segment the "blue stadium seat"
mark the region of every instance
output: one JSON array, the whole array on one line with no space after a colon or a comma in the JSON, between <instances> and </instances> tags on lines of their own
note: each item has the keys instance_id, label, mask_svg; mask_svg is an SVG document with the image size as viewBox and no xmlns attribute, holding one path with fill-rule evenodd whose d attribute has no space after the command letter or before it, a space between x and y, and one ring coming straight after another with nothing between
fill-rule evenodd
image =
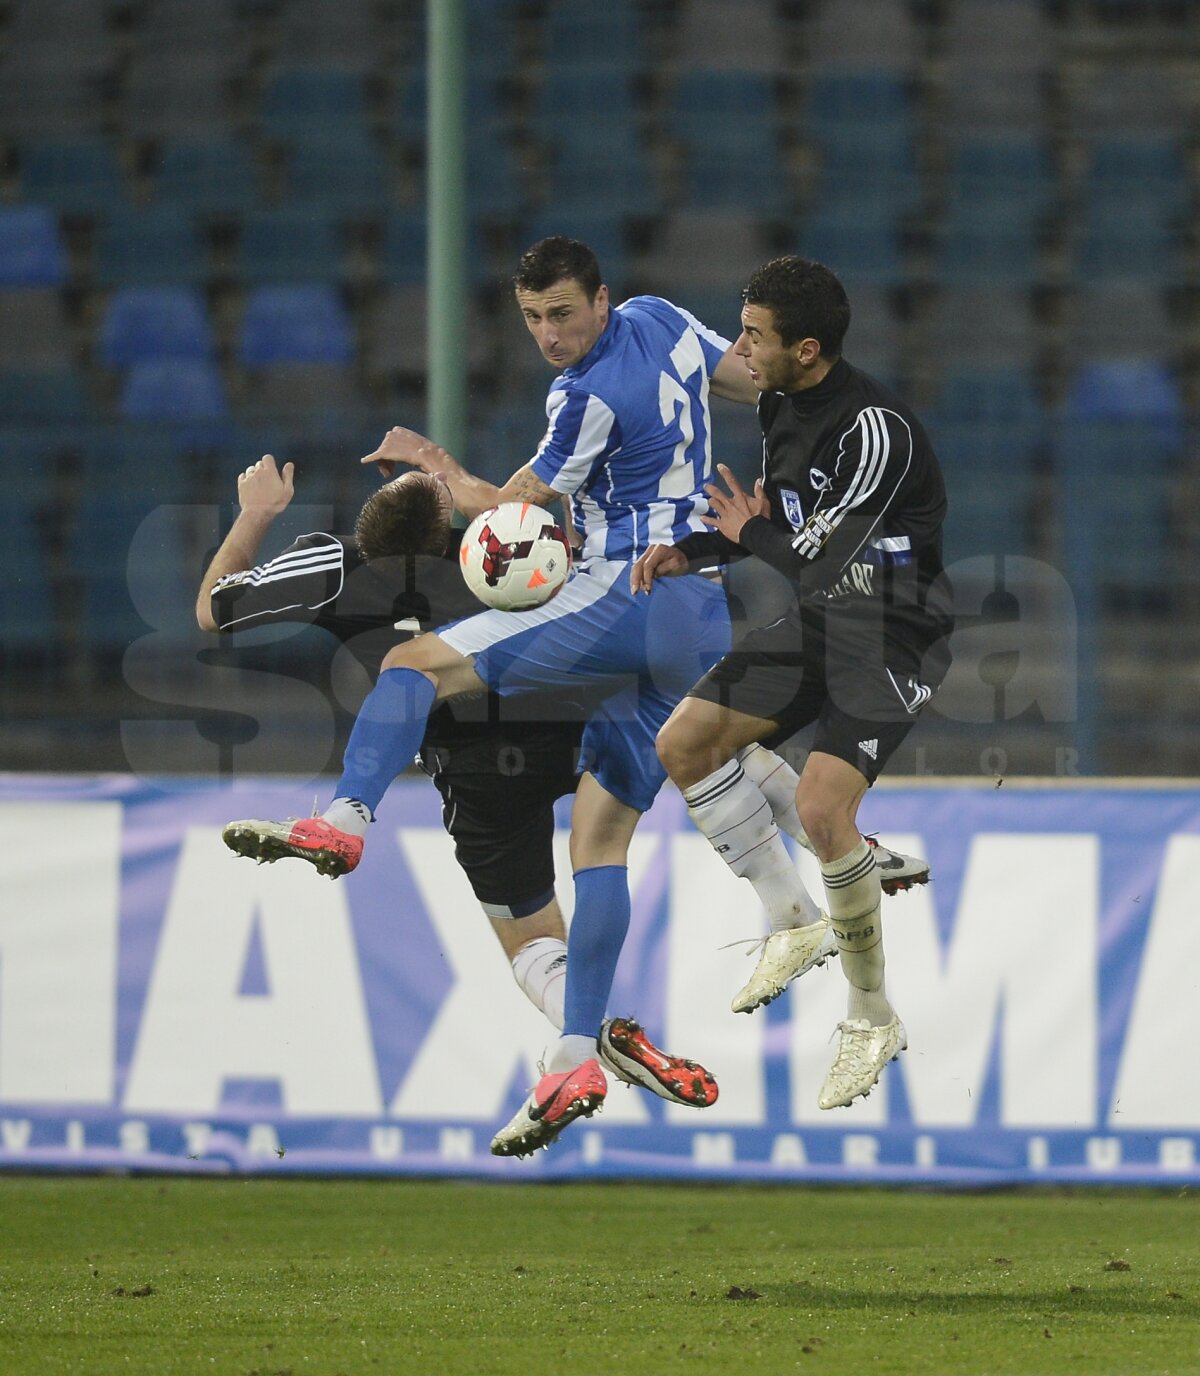
<instances>
[{"instance_id":1,"label":"blue stadium seat","mask_svg":"<svg viewBox=\"0 0 1200 1376\"><path fill-rule=\"evenodd\" d=\"M610 153L618 154L623 150L640 151L642 146L638 108L629 70L556 68L548 71L535 99L532 122L535 133L546 144L586 157L600 139Z\"/></svg>"},{"instance_id":2,"label":"blue stadium seat","mask_svg":"<svg viewBox=\"0 0 1200 1376\"><path fill-rule=\"evenodd\" d=\"M384 222L380 261L380 274L383 282L394 285L425 283L427 276L427 222L424 210L393 210ZM495 278L489 267L484 246L477 225L467 224L467 270L475 285L494 285Z\"/></svg>"},{"instance_id":3,"label":"blue stadium seat","mask_svg":"<svg viewBox=\"0 0 1200 1376\"><path fill-rule=\"evenodd\" d=\"M243 144L230 139L207 142L183 142L167 144L161 149L154 174L155 193L160 202L199 213L217 216L233 216L253 210L262 204L263 196L258 171L249 149Z\"/></svg>"},{"instance_id":4,"label":"blue stadium seat","mask_svg":"<svg viewBox=\"0 0 1200 1376\"><path fill-rule=\"evenodd\" d=\"M162 358L208 359L214 355L214 344L204 304L198 292L186 287L135 287L116 290L106 305L99 329L99 352L102 362L108 367L124 367L147 359Z\"/></svg>"},{"instance_id":5,"label":"blue stadium seat","mask_svg":"<svg viewBox=\"0 0 1200 1376\"><path fill-rule=\"evenodd\" d=\"M44 369L40 370L0 370L0 413L6 424L22 424L42 421L60 423L86 420L90 409L84 381L78 373L69 369Z\"/></svg>"},{"instance_id":6,"label":"blue stadium seat","mask_svg":"<svg viewBox=\"0 0 1200 1376\"><path fill-rule=\"evenodd\" d=\"M347 139L307 142L294 148L287 159L287 192L290 203L320 206L329 211L350 215L372 216L383 212L395 203L394 171L377 142L356 136Z\"/></svg>"},{"instance_id":7,"label":"blue stadium seat","mask_svg":"<svg viewBox=\"0 0 1200 1376\"><path fill-rule=\"evenodd\" d=\"M1041 214L1050 206L1057 192L1057 182L1049 150L1042 137L995 136L965 139L953 147L948 180L948 190L952 201L967 207L986 207L1011 219L1021 213L1031 217Z\"/></svg>"},{"instance_id":8,"label":"blue stadium seat","mask_svg":"<svg viewBox=\"0 0 1200 1376\"><path fill-rule=\"evenodd\" d=\"M569 217L589 216L610 211L617 206L630 218L649 218L659 214L663 207L663 194L656 168L641 152L610 160L582 159L565 151L554 160L546 175L544 206Z\"/></svg>"},{"instance_id":9,"label":"blue stadium seat","mask_svg":"<svg viewBox=\"0 0 1200 1376\"><path fill-rule=\"evenodd\" d=\"M319 206L303 209L265 210L246 216L242 229L240 275L249 285L309 281L328 282L339 277L343 256L339 233L334 219Z\"/></svg>"},{"instance_id":10,"label":"blue stadium seat","mask_svg":"<svg viewBox=\"0 0 1200 1376\"><path fill-rule=\"evenodd\" d=\"M853 124L835 133L821 133L816 145L819 169L813 196L814 205L825 212L841 207L868 216L894 216L916 209L921 203L923 191L911 133L905 126L889 127Z\"/></svg>"},{"instance_id":11,"label":"blue stadium seat","mask_svg":"<svg viewBox=\"0 0 1200 1376\"><path fill-rule=\"evenodd\" d=\"M1011 425L1043 426L1046 414L1029 373L1025 368L992 368L950 370L944 375L936 401L936 414L950 421L1002 426Z\"/></svg>"},{"instance_id":12,"label":"blue stadium seat","mask_svg":"<svg viewBox=\"0 0 1200 1376\"><path fill-rule=\"evenodd\" d=\"M1182 446L1186 425L1186 409L1178 380L1170 367L1155 358L1121 358L1086 363L1078 369L1069 386L1064 412L1070 421L1124 424L1130 422L1158 432L1158 447L1175 450Z\"/></svg>"},{"instance_id":13,"label":"blue stadium seat","mask_svg":"<svg viewBox=\"0 0 1200 1376\"><path fill-rule=\"evenodd\" d=\"M646 66L645 45L637 10L631 0L606 0L601 4L573 5L550 5L544 24L545 41L543 59L548 69L556 68L576 70L600 67L637 73Z\"/></svg>"},{"instance_id":14,"label":"blue stadium seat","mask_svg":"<svg viewBox=\"0 0 1200 1376\"><path fill-rule=\"evenodd\" d=\"M861 126L885 133L889 130L911 130L913 115L913 95L910 80L901 72L882 68L831 70L814 73L805 91L803 134L818 142L843 136L852 126Z\"/></svg>"},{"instance_id":15,"label":"blue stadium seat","mask_svg":"<svg viewBox=\"0 0 1200 1376\"><path fill-rule=\"evenodd\" d=\"M0 546L0 641L8 653L37 650L55 641L55 628L52 572L47 548L38 525L38 505L19 484L9 486L5 500L5 531Z\"/></svg>"},{"instance_id":16,"label":"blue stadium seat","mask_svg":"<svg viewBox=\"0 0 1200 1376\"><path fill-rule=\"evenodd\" d=\"M1173 469L1180 456L1179 432L1157 418L1123 418L1087 419L1068 411L1064 416L1056 454L1063 481L1070 518L1065 525L1065 545L1070 565L1068 575L1101 585L1112 596L1133 596L1165 603L1173 591L1171 508Z\"/></svg>"},{"instance_id":17,"label":"blue stadium seat","mask_svg":"<svg viewBox=\"0 0 1200 1376\"><path fill-rule=\"evenodd\" d=\"M292 68L278 71L268 80L262 107L262 128L267 135L283 142L304 142L314 137L327 137L332 128L350 129L366 135L368 115L362 79L355 73L336 69Z\"/></svg>"},{"instance_id":18,"label":"blue stadium seat","mask_svg":"<svg viewBox=\"0 0 1200 1376\"><path fill-rule=\"evenodd\" d=\"M130 206L129 190L114 147L106 140L96 138L59 142L28 143L22 146L20 152L21 185L27 199L53 206L62 213L95 216L126 209Z\"/></svg>"},{"instance_id":19,"label":"blue stadium seat","mask_svg":"<svg viewBox=\"0 0 1200 1376\"><path fill-rule=\"evenodd\" d=\"M82 598L76 612L85 642L93 651L116 653L153 630L189 637L195 624L188 613L194 604L196 584L195 558L181 509L161 508L151 499L107 496L102 492L89 496L84 519L78 521L68 541L67 555L72 572L82 580Z\"/></svg>"},{"instance_id":20,"label":"blue stadium seat","mask_svg":"<svg viewBox=\"0 0 1200 1376\"><path fill-rule=\"evenodd\" d=\"M944 555L946 563L981 555L1021 555L1029 553L1030 523L1034 500L1034 459L1043 441L1043 431L1037 426L982 419L966 420L943 419L941 413L928 415L928 432L943 469L949 502L949 512L944 533Z\"/></svg>"},{"instance_id":21,"label":"blue stadium seat","mask_svg":"<svg viewBox=\"0 0 1200 1376\"><path fill-rule=\"evenodd\" d=\"M282 363L350 363L354 356L354 341L348 315L337 291L332 286L313 284L259 287L248 295L239 346L239 360L248 367L266 367Z\"/></svg>"},{"instance_id":22,"label":"blue stadium seat","mask_svg":"<svg viewBox=\"0 0 1200 1376\"><path fill-rule=\"evenodd\" d=\"M1074 266L1079 280L1089 283L1114 280L1137 281L1153 286L1165 286L1183 280L1185 273L1182 243L1160 206L1142 204L1131 196L1126 202L1085 206Z\"/></svg>"},{"instance_id":23,"label":"blue stadium seat","mask_svg":"<svg viewBox=\"0 0 1200 1376\"><path fill-rule=\"evenodd\" d=\"M849 284L852 300L854 280L888 286L900 282L906 276L901 244L895 226L887 218L868 219L854 210L853 206L839 205L828 210L819 208L804 224L792 250L828 265Z\"/></svg>"},{"instance_id":24,"label":"blue stadium seat","mask_svg":"<svg viewBox=\"0 0 1200 1376\"><path fill-rule=\"evenodd\" d=\"M223 380L219 370L211 361L199 358L148 358L134 363L127 374L120 397L119 410L122 417L132 420L165 421L207 421L228 415L228 404Z\"/></svg>"},{"instance_id":25,"label":"blue stadium seat","mask_svg":"<svg viewBox=\"0 0 1200 1376\"><path fill-rule=\"evenodd\" d=\"M66 278L66 256L56 214L48 208L38 205L0 206L0 284L7 286L59 286Z\"/></svg>"},{"instance_id":26,"label":"blue stadium seat","mask_svg":"<svg viewBox=\"0 0 1200 1376\"><path fill-rule=\"evenodd\" d=\"M790 216L793 206L791 190L783 169L764 177L762 166L745 157L744 153L698 144L691 147L682 159L682 207L690 209L740 210L763 219L782 220Z\"/></svg>"},{"instance_id":27,"label":"blue stadium seat","mask_svg":"<svg viewBox=\"0 0 1200 1376\"><path fill-rule=\"evenodd\" d=\"M1084 187L1085 204L1119 206L1133 204L1160 217L1170 219L1186 211L1192 195L1184 143L1179 137L1142 136L1123 138L1114 137L1099 140L1091 147Z\"/></svg>"},{"instance_id":28,"label":"blue stadium seat","mask_svg":"<svg viewBox=\"0 0 1200 1376\"><path fill-rule=\"evenodd\" d=\"M706 146L745 156L747 147L753 147L758 157L768 162L778 142L777 118L774 83L762 73L709 70L684 72L679 78L668 100L666 119L668 133L688 147Z\"/></svg>"},{"instance_id":29,"label":"blue stadium seat","mask_svg":"<svg viewBox=\"0 0 1200 1376\"><path fill-rule=\"evenodd\" d=\"M1035 282L1039 276L1039 250L1036 226L1032 217L1022 211L1008 216L1002 203L971 204L963 202L953 206L937 237L935 256L935 278L942 283L957 285Z\"/></svg>"},{"instance_id":30,"label":"blue stadium seat","mask_svg":"<svg viewBox=\"0 0 1200 1376\"><path fill-rule=\"evenodd\" d=\"M99 230L94 252L94 264L97 281L104 286L182 284L196 284L206 276L206 254L201 238L190 215L172 206L161 206L109 217Z\"/></svg>"}]
</instances>

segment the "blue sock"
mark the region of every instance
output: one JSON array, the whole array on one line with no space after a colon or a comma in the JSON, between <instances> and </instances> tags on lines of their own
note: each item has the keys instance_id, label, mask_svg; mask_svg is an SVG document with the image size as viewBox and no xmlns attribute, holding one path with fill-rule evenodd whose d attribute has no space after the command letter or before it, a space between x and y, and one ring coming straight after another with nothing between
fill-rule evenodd
<instances>
[{"instance_id":1,"label":"blue sock","mask_svg":"<svg viewBox=\"0 0 1200 1376\"><path fill-rule=\"evenodd\" d=\"M575 909L568 936L568 951L563 1034L597 1037L604 1017L619 955L629 926L631 909L627 867L614 865L583 869L575 873Z\"/></svg>"},{"instance_id":2,"label":"blue sock","mask_svg":"<svg viewBox=\"0 0 1200 1376\"><path fill-rule=\"evenodd\" d=\"M424 736L427 720L436 697L436 688L425 675L415 670L398 667L384 670L362 704L344 755L343 772L335 796L359 800L374 812L394 778L410 764Z\"/></svg>"}]
</instances>

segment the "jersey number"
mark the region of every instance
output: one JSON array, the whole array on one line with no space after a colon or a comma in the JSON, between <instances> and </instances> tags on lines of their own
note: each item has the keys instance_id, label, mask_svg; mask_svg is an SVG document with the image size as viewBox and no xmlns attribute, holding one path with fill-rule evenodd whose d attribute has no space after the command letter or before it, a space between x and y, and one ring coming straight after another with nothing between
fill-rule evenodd
<instances>
[{"instance_id":1,"label":"jersey number","mask_svg":"<svg viewBox=\"0 0 1200 1376\"><path fill-rule=\"evenodd\" d=\"M674 450L672 464L660 481L657 494L664 498L684 498L693 494L697 487L697 476L687 454L695 439L695 429L692 418L693 397L681 383L703 367L703 354L695 335L687 330L679 339L670 356L677 377L664 370L659 376L659 395L660 413L664 426L678 425L681 437Z\"/></svg>"}]
</instances>

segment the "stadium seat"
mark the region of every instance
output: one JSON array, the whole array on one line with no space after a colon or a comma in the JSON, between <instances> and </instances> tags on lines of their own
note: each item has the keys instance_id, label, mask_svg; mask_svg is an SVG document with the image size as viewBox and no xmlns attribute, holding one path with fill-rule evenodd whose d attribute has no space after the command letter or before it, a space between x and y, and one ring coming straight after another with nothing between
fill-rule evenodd
<instances>
[{"instance_id":1,"label":"stadium seat","mask_svg":"<svg viewBox=\"0 0 1200 1376\"><path fill-rule=\"evenodd\" d=\"M948 567L958 560L985 555L1025 555L1030 548L1030 523L1034 501L1034 461L1045 440L1042 428L1027 424L1010 425L981 417L968 420L943 419L942 411L929 414L927 428L943 470L950 507L944 533L944 558Z\"/></svg>"},{"instance_id":2,"label":"stadium seat","mask_svg":"<svg viewBox=\"0 0 1200 1376\"><path fill-rule=\"evenodd\" d=\"M79 578L83 592L75 612L86 646L99 653L120 653L133 641L152 632L189 637L195 625L190 613L195 598L197 561L185 524L186 508L159 507L153 500L107 496L102 492L88 497L85 519L77 521L68 542L67 553L71 571Z\"/></svg>"},{"instance_id":3,"label":"stadium seat","mask_svg":"<svg viewBox=\"0 0 1200 1376\"><path fill-rule=\"evenodd\" d=\"M316 283L259 287L250 292L246 302L238 349L239 360L250 369L284 363L350 363L354 356L354 343L349 318L336 288Z\"/></svg>"},{"instance_id":4,"label":"stadium seat","mask_svg":"<svg viewBox=\"0 0 1200 1376\"><path fill-rule=\"evenodd\" d=\"M630 72L588 68L581 70L555 68L548 71L536 95L533 109L532 130L543 144L578 157L591 156L599 140L612 156L624 150L640 154L643 146L640 115Z\"/></svg>"},{"instance_id":5,"label":"stadium seat","mask_svg":"<svg viewBox=\"0 0 1200 1376\"><path fill-rule=\"evenodd\" d=\"M325 416L341 420L363 406L363 398L353 370L347 363L280 363L255 373L248 381L244 403L247 412L276 416L294 421L299 417Z\"/></svg>"},{"instance_id":6,"label":"stadium seat","mask_svg":"<svg viewBox=\"0 0 1200 1376\"><path fill-rule=\"evenodd\" d=\"M347 139L304 143L292 149L287 159L287 197L291 206L309 205L349 216L371 216L385 213L396 201L395 172L379 145L373 140L355 134Z\"/></svg>"},{"instance_id":7,"label":"stadium seat","mask_svg":"<svg viewBox=\"0 0 1200 1376\"><path fill-rule=\"evenodd\" d=\"M544 31L543 61L548 69L564 69L605 68L637 73L647 66L644 40L637 10L631 0L606 0L600 5L551 5L546 16Z\"/></svg>"},{"instance_id":8,"label":"stadium seat","mask_svg":"<svg viewBox=\"0 0 1200 1376\"><path fill-rule=\"evenodd\" d=\"M822 212L855 211L861 216L894 218L920 208L924 193L915 153L912 130L906 125L884 126L855 122L836 132L828 131L816 135L815 147L818 169L811 201Z\"/></svg>"},{"instance_id":9,"label":"stadium seat","mask_svg":"<svg viewBox=\"0 0 1200 1376\"><path fill-rule=\"evenodd\" d=\"M87 418L89 405L83 378L71 368L28 369L22 368L0 371L0 414L8 424L81 421Z\"/></svg>"},{"instance_id":10,"label":"stadium seat","mask_svg":"<svg viewBox=\"0 0 1200 1376\"><path fill-rule=\"evenodd\" d=\"M0 286L59 286L65 281L67 271L66 255L56 214L50 209L41 205L0 206Z\"/></svg>"},{"instance_id":11,"label":"stadium seat","mask_svg":"<svg viewBox=\"0 0 1200 1376\"><path fill-rule=\"evenodd\" d=\"M6 493L4 538L0 543L0 641L8 653L36 651L54 642L55 617L51 563L38 521L38 503L32 500L22 484L18 483Z\"/></svg>"},{"instance_id":12,"label":"stadium seat","mask_svg":"<svg viewBox=\"0 0 1200 1376\"><path fill-rule=\"evenodd\" d=\"M991 201L980 204L963 201L953 205L937 236L934 260L935 281L943 284L1032 283L1040 278L1038 237L1035 218L1016 207L1016 213L1007 215L1005 202Z\"/></svg>"},{"instance_id":13,"label":"stadium seat","mask_svg":"<svg viewBox=\"0 0 1200 1376\"><path fill-rule=\"evenodd\" d=\"M819 142L844 138L855 126L877 131L883 136L895 131L911 130L913 125L913 94L911 81L906 74L887 67L815 71L805 90L802 135Z\"/></svg>"},{"instance_id":14,"label":"stadium seat","mask_svg":"<svg viewBox=\"0 0 1200 1376\"><path fill-rule=\"evenodd\" d=\"M268 80L263 98L261 117L263 132L269 137L284 143L302 143L314 138L329 137L331 129L349 130L365 137L368 128L367 109L363 84L360 77L352 71L308 67L277 70Z\"/></svg>"},{"instance_id":15,"label":"stadium seat","mask_svg":"<svg viewBox=\"0 0 1200 1376\"><path fill-rule=\"evenodd\" d=\"M905 278L905 268L902 247L894 224L885 219L870 220L855 212L852 206L839 205L829 210L819 209L804 222L790 250L829 265L846 282L852 301L855 281L894 286Z\"/></svg>"},{"instance_id":16,"label":"stadium seat","mask_svg":"<svg viewBox=\"0 0 1200 1376\"><path fill-rule=\"evenodd\" d=\"M1116 207L1134 204L1142 211L1164 219L1181 216L1187 209L1192 195L1184 142L1179 136L1146 135L1139 137L1110 137L1099 139L1090 148L1084 188L1086 205Z\"/></svg>"},{"instance_id":17,"label":"stadium seat","mask_svg":"<svg viewBox=\"0 0 1200 1376\"><path fill-rule=\"evenodd\" d=\"M1179 237L1159 207L1139 203L1131 197L1126 203L1085 207L1074 262L1075 277L1082 283L1117 280L1136 281L1152 285L1166 285L1182 281L1186 275L1183 247Z\"/></svg>"},{"instance_id":18,"label":"stadium seat","mask_svg":"<svg viewBox=\"0 0 1200 1376\"><path fill-rule=\"evenodd\" d=\"M105 286L140 285L195 284L203 279L207 272L206 252L191 216L174 206L157 206L145 210L108 217L99 229L94 252L94 270L98 283Z\"/></svg>"},{"instance_id":19,"label":"stadium seat","mask_svg":"<svg viewBox=\"0 0 1200 1376\"><path fill-rule=\"evenodd\" d=\"M959 137L953 146L948 177L948 195L952 203L965 209L978 208L977 214L996 213L1011 221L1019 215L1031 218L1043 213L1053 204L1057 191L1056 172L1042 129L1035 134L1023 137L1010 134Z\"/></svg>"},{"instance_id":20,"label":"stadium seat","mask_svg":"<svg viewBox=\"0 0 1200 1376\"><path fill-rule=\"evenodd\" d=\"M684 208L662 218L651 248L638 259L638 279L653 293L662 294L688 307L694 294L723 293L736 302L748 270L767 258L769 244L761 218L748 209L720 209L711 208Z\"/></svg>"},{"instance_id":21,"label":"stadium seat","mask_svg":"<svg viewBox=\"0 0 1200 1376\"><path fill-rule=\"evenodd\" d=\"M248 146L231 139L223 138L205 142L172 142L161 146L153 173L154 194L161 204L211 216L237 216L254 210L262 204L263 194L258 171Z\"/></svg>"},{"instance_id":22,"label":"stadium seat","mask_svg":"<svg viewBox=\"0 0 1200 1376\"><path fill-rule=\"evenodd\" d=\"M1185 408L1178 381L1170 368L1155 358L1114 358L1090 362L1080 367L1070 383L1065 410L1069 418L1084 421L1131 421L1151 423L1160 427L1163 445L1178 447L1182 443L1185 418Z\"/></svg>"},{"instance_id":23,"label":"stadium seat","mask_svg":"<svg viewBox=\"0 0 1200 1376\"><path fill-rule=\"evenodd\" d=\"M156 358L208 359L214 355L214 345L204 304L198 293L188 287L136 287L117 290L107 303L99 326L99 355L105 366L117 368Z\"/></svg>"},{"instance_id":24,"label":"stadium seat","mask_svg":"<svg viewBox=\"0 0 1200 1376\"><path fill-rule=\"evenodd\" d=\"M1028 366L1017 368L982 367L974 369L949 370L943 377L936 401L936 413L945 419L960 423L977 423L1002 427L1026 425L1042 426L1045 420L1044 409L1034 386Z\"/></svg>"},{"instance_id":25,"label":"stadium seat","mask_svg":"<svg viewBox=\"0 0 1200 1376\"><path fill-rule=\"evenodd\" d=\"M774 84L771 78L760 73L708 69L684 71L677 77L667 101L666 131L687 148L717 149L744 156L748 146L756 150L756 161L769 160L778 143L778 120Z\"/></svg>"},{"instance_id":26,"label":"stadium seat","mask_svg":"<svg viewBox=\"0 0 1200 1376\"><path fill-rule=\"evenodd\" d=\"M302 209L289 208L259 211L246 216L242 224L240 274L243 281L250 285L295 282L327 282L337 279L343 266L343 250L335 220L322 208L316 205Z\"/></svg>"},{"instance_id":27,"label":"stadium seat","mask_svg":"<svg viewBox=\"0 0 1200 1376\"><path fill-rule=\"evenodd\" d=\"M148 358L134 363L130 368L121 391L119 413L125 419L155 421L208 421L228 415L228 405L223 380L215 364L202 358Z\"/></svg>"},{"instance_id":28,"label":"stadium seat","mask_svg":"<svg viewBox=\"0 0 1200 1376\"><path fill-rule=\"evenodd\" d=\"M393 285L424 283L427 277L428 226L424 210L393 210L384 222L379 268L380 277L386 283ZM490 287L495 285L495 276L488 263L485 246L476 224L469 223L467 227L467 270L473 284Z\"/></svg>"},{"instance_id":29,"label":"stadium seat","mask_svg":"<svg viewBox=\"0 0 1200 1376\"><path fill-rule=\"evenodd\" d=\"M129 188L114 147L108 141L98 138L21 144L20 153L20 175L23 192L29 200L50 205L66 215L98 216L127 209L130 204Z\"/></svg>"},{"instance_id":30,"label":"stadium seat","mask_svg":"<svg viewBox=\"0 0 1200 1376\"><path fill-rule=\"evenodd\" d=\"M610 211L617 205L632 219L649 219L661 213L664 199L658 173L653 163L641 153L627 152L619 157L608 155L601 150L593 158L585 160L565 152L553 160L546 174L542 207L545 211L559 211L568 216L589 216ZM519 213L529 214L529 207L523 203L515 208Z\"/></svg>"}]
</instances>

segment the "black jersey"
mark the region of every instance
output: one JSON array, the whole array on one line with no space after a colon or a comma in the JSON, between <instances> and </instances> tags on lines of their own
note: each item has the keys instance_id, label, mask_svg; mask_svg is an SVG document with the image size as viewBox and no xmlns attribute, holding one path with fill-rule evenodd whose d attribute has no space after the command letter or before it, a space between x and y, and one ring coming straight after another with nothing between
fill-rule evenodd
<instances>
[{"instance_id":1,"label":"black jersey","mask_svg":"<svg viewBox=\"0 0 1200 1376\"><path fill-rule=\"evenodd\" d=\"M219 629L226 632L288 621L320 626L342 642L373 677L392 646L483 610L464 582L457 560L458 531L445 556L386 557L364 562L353 541L321 531L304 535L267 563L225 576L213 586L211 611ZM577 740L583 715L582 705L558 696L533 695L520 703L481 693L477 697L441 706L431 715L425 745L451 749L469 740L494 736L499 728L508 742L523 744L547 731L559 737L564 731Z\"/></svg>"},{"instance_id":2,"label":"black jersey","mask_svg":"<svg viewBox=\"0 0 1200 1376\"><path fill-rule=\"evenodd\" d=\"M940 466L922 425L904 401L867 374L840 358L817 386L796 393L763 393L758 407L764 442L763 480L771 517L751 519L743 528L740 545L789 577L798 587L800 602L808 609L824 608L826 620L878 624L881 617L886 632L921 650L943 639L952 628L950 593L942 563L942 525L948 505ZM704 550L704 536L684 542L685 551L698 557ZM738 550L726 540L727 553Z\"/></svg>"}]
</instances>

